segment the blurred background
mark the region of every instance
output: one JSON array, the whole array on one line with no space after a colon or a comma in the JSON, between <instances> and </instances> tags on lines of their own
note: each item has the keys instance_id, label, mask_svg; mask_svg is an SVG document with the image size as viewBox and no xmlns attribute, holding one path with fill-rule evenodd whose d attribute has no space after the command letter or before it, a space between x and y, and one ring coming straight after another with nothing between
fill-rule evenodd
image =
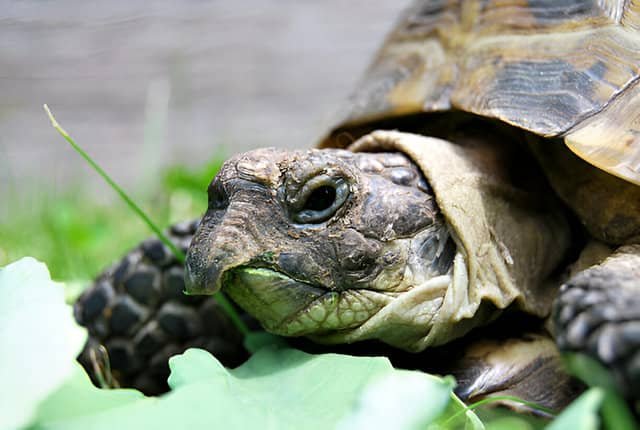
<instances>
[{"instance_id":1,"label":"blurred background","mask_svg":"<svg viewBox=\"0 0 640 430\"><path fill-rule=\"evenodd\" d=\"M364 71L370 59L407 1L335 0L153 1L111 0L103 3L77 0L0 0L0 253L0 266L27 254L45 260L57 279L87 278L149 233L104 183L53 130L41 106L47 102L61 124L162 226L183 218L197 216L205 207L204 187L223 159L234 153L262 146L298 148L312 146L334 120L339 108Z\"/></svg>"}]
</instances>

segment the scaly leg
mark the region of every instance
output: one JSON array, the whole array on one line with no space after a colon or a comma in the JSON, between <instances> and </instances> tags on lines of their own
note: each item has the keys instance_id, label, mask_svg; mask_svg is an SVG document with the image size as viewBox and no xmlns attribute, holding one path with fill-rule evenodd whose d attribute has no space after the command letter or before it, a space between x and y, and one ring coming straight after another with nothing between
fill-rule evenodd
<instances>
[{"instance_id":1,"label":"scaly leg","mask_svg":"<svg viewBox=\"0 0 640 430\"><path fill-rule=\"evenodd\" d=\"M640 399L640 245L622 246L612 255L601 263L578 273L562 286L554 306L553 315L557 344L563 352L582 352L595 359L609 369L622 393L632 399Z\"/></svg>"},{"instance_id":2,"label":"scaly leg","mask_svg":"<svg viewBox=\"0 0 640 430\"><path fill-rule=\"evenodd\" d=\"M242 345L242 337L213 297L184 295L183 267L160 240L153 238L144 241L96 279L93 285L83 293L74 306L76 320L88 329L89 339L79 360L96 383L104 382L108 386L134 387L148 394L157 394L168 390L167 381L169 370L167 362L169 357L191 347L205 348L224 364L231 367L239 365L248 357ZM197 227L197 221L173 225L168 233L171 240L185 252Z\"/></svg>"}]
</instances>

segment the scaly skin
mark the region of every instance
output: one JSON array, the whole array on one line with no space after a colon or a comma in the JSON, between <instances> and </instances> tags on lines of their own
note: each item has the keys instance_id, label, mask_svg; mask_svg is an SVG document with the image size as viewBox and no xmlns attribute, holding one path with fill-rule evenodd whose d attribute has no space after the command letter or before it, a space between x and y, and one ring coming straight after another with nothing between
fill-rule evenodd
<instances>
[{"instance_id":1,"label":"scaly skin","mask_svg":"<svg viewBox=\"0 0 640 430\"><path fill-rule=\"evenodd\" d=\"M227 273L235 287L228 292L238 303L252 310L271 331L288 335L299 335L360 325L406 287L406 280L446 274L450 269L454 248L428 187L418 169L404 156L397 154L355 154L345 151L316 151L287 153L274 150L262 150L239 156L227 162L209 189L210 203L200 237L193 246L204 251L213 244L204 235L215 230L219 253L229 267L232 261L250 263ZM191 346L201 347L210 351L227 366L237 365L246 358L239 334L211 297L183 295L183 269L159 240L150 238L101 275L75 304L76 319L90 330L90 340L79 359L96 382L100 376L113 376L118 385L135 387L149 394L166 391L167 358ZM360 213L362 218L348 227L343 223L298 224L289 222L290 212L285 213L272 206L284 195L246 179L252 166L260 166L260 160L273 160L285 168L285 159L299 168L286 171L293 180L287 183L289 192L300 192L310 175L339 173L350 180L344 205L336 209L337 214ZM187 249L198 223L182 223L171 228L170 236L183 250ZM318 297L335 304L333 313L319 305ZM322 176L317 186L332 181ZM321 289L311 285L325 285L333 290ZM260 244L250 241L258 237L264 238ZM224 217L225 226L214 226ZM190 262L194 265L194 253L190 251ZM109 363L112 374L102 368ZM410 267L415 273L404 273ZM315 306L305 307L315 300Z\"/></svg>"},{"instance_id":2,"label":"scaly skin","mask_svg":"<svg viewBox=\"0 0 640 430\"><path fill-rule=\"evenodd\" d=\"M317 150L289 152L268 149L249 152L227 161L209 188L210 205L194 238L187 257L186 289L191 293L211 293L222 287L236 302L272 333L289 336L307 336L324 343L340 343L377 338L392 345L402 345L418 331L428 331L429 321L438 310L449 283L455 247L432 193L416 166L404 155L389 153L355 153L339 150ZM419 293L421 299L411 299Z\"/></svg>"},{"instance_id":3,"label":"scaly skin","mask_svg":"<svg viewBox=\"0 0 640 430\"><path fill-rule=\"evenodd\" d=\"M79 358L95 382L99 384L101 377L108 385L132 386L148 394L156 394L166 391L169 372L167 361L170 356L182 352L189 347L200 347L214 354L223 364L232 367L246 360L247 354L242 345L242 337L212 297L184 296L184 268L158 239L150 239L143 242L97 278L93 286L84 292L75 304L74 311L77 321L88 328L90 338ZM198 222L175 224L167 234L176 245L186 251Z\"/></svg>"},{"instance_id":4,"label":"scaly skin","mask_svg":"<svg viewBox=\"0 0 640 430\"><path fill-rule=\"evenodd\" d=\"M556 341L561 350L571 352L581 352L593 358L610 370L616 384L627 397L640 399L640 294L640 245L623 246L615 253L604 261L577 274L562 286L554 307L553 320L557 334Z\"/></svg>"}]
</instances>

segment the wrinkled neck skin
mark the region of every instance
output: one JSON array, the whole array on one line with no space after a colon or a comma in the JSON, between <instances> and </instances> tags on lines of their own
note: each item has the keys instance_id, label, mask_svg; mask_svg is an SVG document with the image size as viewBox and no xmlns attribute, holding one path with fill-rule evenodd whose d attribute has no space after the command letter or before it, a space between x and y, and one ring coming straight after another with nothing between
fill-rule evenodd
<instances>
[{"instance_id":1,"label":"wrinkled neck skin","mask_svg":"<svg viewBox=\"0 0 640 430\"><path fill-rule=\"evenodd\" d=\"M425 337L451 283L456 245L434 199L433 192L418 169L409 158L399 153L354 153L342 150L283 151L274 149L262 149L240 155L228 161L209 187L209 206L189 250L186 265L187 292L193 294L212 294L220 288L272 333L288 336L305 336L324 343L340 343L376 339L406 349L412 349L417 339Z\"/></svg>"}]
</instances>

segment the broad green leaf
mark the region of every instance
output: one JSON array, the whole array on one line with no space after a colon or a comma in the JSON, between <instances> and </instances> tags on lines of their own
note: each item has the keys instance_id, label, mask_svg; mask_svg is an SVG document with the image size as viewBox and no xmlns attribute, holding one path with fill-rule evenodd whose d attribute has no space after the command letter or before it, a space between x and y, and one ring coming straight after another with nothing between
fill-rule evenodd
<instances>
[{"instance_id":1,"label":"broad green leaf","mask_svg":"<svg viewBox=\"0 0 640 430\"><path fill-rule=\"evenodd\" d=\"M477 430L484 430L485 428L484 424L475 412L467 407L468 406L451 391L450 396L451 400L444 411L437 420L432 423L426 428L429 430L448 430L452 429Z\"/></svg>"},{"instance_id":2,"label":"broad green leaf","mask_svg":"<svg viewBox=\"0 0 640 430\"><path fill-rule=\"evenodd\" d=\"M219 379L226 378L228 371L218 360L212 358L210 354L205 351L198 349L188 349L183 354L172 357L169 361L171 372L168 382L171 389L175 390L192 384L211 379Z\"/></svg>"},{"instance_id":3,"label":"broad green leaf","mask_svg":"<svg viewBox=\"0 0 640 430\"><path fill-rule=\"evenodd\" d=\"M39 423L46 422L50 424L93 414L129 404L135 401L145 398L143 394L133 389L100 389L94 386L80 364L76 362L72 376L67 379L64 384L51 394L47 399L40 403L34 422Z\"/></svg>"},{"instance_id":4,"label":"broad green leaf","mask_svg":"<svg viewBox=\"0 0 640 430\"><path fill-rule=\"evenodd\" d=\"M604 397L604 391L600 388L592 388L584 393L563 411L547 428L549 430L563 430L567 429L596 430L599 428L599 423L598 412L602 404Z\"/></svg>"},{"instance_id":5,"label":"broad green leaf","mask_svg":"<svg viewBox=\"0 0 640 430\"><path fill-rule=\"evenodd\" d=\"M0 380L2 384L2 393L0 401L0 429L20 428L29 422L39 402L63 384L67 378L71 376L75 367L75 358L80 351L86 339L86 331L75 324L72 315L71 308L65 304L65 293L62 285L51 281L46 265L28 257L0 269Z\"/></svg>"},{"instance_id":6,"label":"broad green leaf","mask_svg":"<svg viewBox=\"0 0 640 430\"><path fill-rule=\"evenodd\" d=\"M344 430L380 428L387 429L422 429L437 419L443 412L450 401L450 395L454 386L453 380L433 377L417 372L398 371L387 373L371 382L365 389L352 412L339 422L337 429Z\"/></svg>"},{"instance_id":7,"label":"broad green leaf","mask_svg":"<svg viewBox=\"0 0 640 430\"><path fill-rule=\"evenodd\" d=\"M365 414L375 413L392 423L394 429L412 428L417 415L433 419L449 404L452 382L416 372L394 370L387 359L333 354L312 355L296 350L279 346L268 346L255 353L249 361L235 370L226 369L206 351L193 349L171 359L170 393L157 398L139 398L129 392L129 397L110 397L99 400L95 393L101 391L74 381L75 387L65 387L43 406L36 429L116 429L121 430L146 428L163 429L187 428L192 429L210 428L237 429L257 428L264 429L283 429L294 428L319 429L336 428L339 422L361 424ZM64 399L55 396L63 396L73 403L66 413L61 413L53 406L64 404ZM82 401L72 401L74 397L78 399L87 398L90 405L90 412L81 409ZM123 390L113 390L108 393L113 396ZM402 400L410 401L408 405L403 405Z\"/></svg>"}]
</instances>

